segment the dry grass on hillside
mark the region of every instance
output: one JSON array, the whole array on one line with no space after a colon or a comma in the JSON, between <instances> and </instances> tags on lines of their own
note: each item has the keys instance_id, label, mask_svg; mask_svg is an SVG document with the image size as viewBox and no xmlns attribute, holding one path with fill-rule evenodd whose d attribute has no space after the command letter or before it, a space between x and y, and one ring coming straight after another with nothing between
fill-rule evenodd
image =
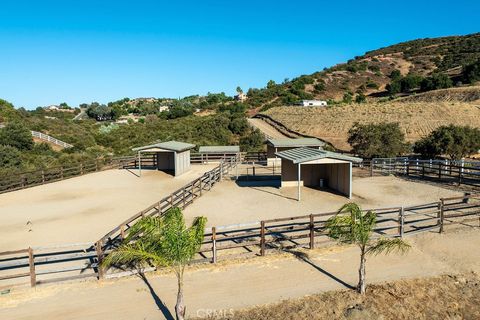
<instances>
[{"instance_id":1,"label":"dry grass on hillside","mask_svg":"<svg viewBox=\"0 0 480 320\"><path fill-rule=\"evenodd\" d=\"M480 86L470 86L468 87L463 87L444 89L430 91L423 93L402 98L398 99L397 101L402 102L436 102L440 101L447 102L473 102L480 99ZM480 105L480 101L477 101L479 106Z\"/></svg>"},{"instance_id":2,"label":"dry grass on hillside","mask_svg":"<svg viewBox=\"0 0 480 320\"><path fill-rule=\"evenodd\" d=\"M331 143L337 148L344 150L350 150L347 140L348 131L355 122L364 123L398 122L405 133L408 141L414 141L428 134L439 126L451 124L460 125L469 125L475 127L480 127L480 102L474 102L467 103L461 102L392 102L390 103L375 103L343 105L327 107L278 107L267 110L265 113L289 128L300 133L315 136Z\"/></svg>"},{"instance_id":3,"label":"dry grass on hillside","mask_svg":"<svg viewBox=\"0 0 480 320\"><path fill-rule=\"evenodd\" d=\"M475 273L464 276L445 276L422 279L405 280L377 285L372 285L367 288L367 294L363 297L352 290L337 291L309 296L299 299L286 300L279 303L256 307L249 309L227 313L225 317L218 317L213 319L244 320L259 320L263 319L276 320L300 320L304 319L313 320L317 319L380 320L422 319L429 320L463 319L468 320L480 319L480 278Z\"/></svg>"}]
</instances>

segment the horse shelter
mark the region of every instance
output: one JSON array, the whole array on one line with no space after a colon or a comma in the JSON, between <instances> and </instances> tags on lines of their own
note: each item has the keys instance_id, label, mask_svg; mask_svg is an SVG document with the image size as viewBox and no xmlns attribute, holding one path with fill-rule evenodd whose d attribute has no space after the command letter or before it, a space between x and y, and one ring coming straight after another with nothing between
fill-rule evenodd
<instances>
[{"instance_id":1,"label":"horse shelter","mask_svg":"<svg viewBox=\"0 0 480 320\"><path fill-rule=\"evenodd\" d=\"M317 188L326 188L351 198L352 194L352 163L357 163L362 161L362 159L324 150L303 147L301 148L296 148L274 153L281 159L282 172L281 177L281 187L286 187L297 186L297 200L301 200L301 186Z\"/></svg>"},{"instance_id":2,"label":"horse shelter","mask_svg":"<svg viewBox=\"0 0 480 320\"><path fill-rule=\"evenodd\" d=\"M154 167L158 170L166 172L174 176L178 176L190 170L191 163L190 158L190 150L196 146L195 145L187 143L175 141L168 141L140 147L134 148L132 150L138 153L139 173L141 177L141 160L142 154L154 154Z\"/></svg>"}]
</instances>

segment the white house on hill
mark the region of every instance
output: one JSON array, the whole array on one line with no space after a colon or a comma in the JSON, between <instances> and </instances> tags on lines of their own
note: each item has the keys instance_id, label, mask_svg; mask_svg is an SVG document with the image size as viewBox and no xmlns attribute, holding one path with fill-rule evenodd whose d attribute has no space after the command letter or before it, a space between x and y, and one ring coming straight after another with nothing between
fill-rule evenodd
<instances>
[{"instance_id":1,"label":"white house on hill","mask_svg":"<svg viewBox=\"0 0 480 320\"><path fill-rule=\"evenodd\" d=\"M300 103L301 106L327 106L327 102L322 100L302 100Z\"/></svg>"}]
</instances>

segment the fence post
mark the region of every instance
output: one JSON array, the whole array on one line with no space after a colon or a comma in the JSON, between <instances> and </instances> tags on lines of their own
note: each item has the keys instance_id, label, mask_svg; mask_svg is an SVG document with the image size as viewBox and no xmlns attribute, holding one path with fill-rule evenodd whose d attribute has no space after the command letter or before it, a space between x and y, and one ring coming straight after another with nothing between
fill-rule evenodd
<instances>
[{"instance_id":1,"label":"fence post","mask_svg":"<svg viewBox=\"0 0 480 320\"><path fill-rule=\"evenodd\" d=\"M123 224L120 228L120 234L122 241L125 237L125 231L124 226Z\"/></svg>"},{"instance_id":2,"label":"fence post","mask_svg":"<svg viewBox=\"0 0 480 320\"><path fill-rule=\"evenodd\" d=\"M80 175L83 175L83 165L84 164L80 163Z\"/></svg>"},{"instance_id":3,"label":"fence post","mask_svg":"<svg viewBox=\"0 0 480 320\"><path fill-rule=\"evenodd\" d=\"M216 239L216 227L212 227L212 259L212 263L216 263L217 261L217 256Z\"/></svg>"},{"instance_id":4,"label":"fence post","mask_svg":"<svg viewBox=\"0 0 480 320\"><path fill-rule=\"evenodd\" d=\"M439 167L438 172L438 179L441 180L442 172L442 164L440 161L438 164Z\"/></svg>"},{"instance_id":5,"label":"fence post","mask_svg":"<svg viewBox=\"0 0 480 320\"><path fill-rule=\"evenodd\" d=\"M42 177L42 184L46 183L45 182L45 175L44 170L41 171Z\"/></svg>"},{"instance_id":6,"label":"fence post","mask_svg":"<svg viewBox=\"0 0 480 320\"><path fill-rule=\"evenodd\" d=\"M29 267L31 288L36 286L36 276L34 258L33 250L30 246L28 249Z\"/></svg>"},{"instance_id":7,"label":"fence post","mask_svg":"<svg viewBox=\"0 0 480 320\"><path fill-rule=\"evenodd\" d=\"M399 224L398 228L398 232L400 237L403 238L404 232L404 207L402 206L399 210L398 222Z\"/></svg>"},{"instance_id":8,"label":"fence post","mask_svg":"<svg viewBox=\"0 0 480 320\"><path fill-rule=\"evenodd\" d=\"M199 193L201 197L202 195L202 182L203 176L201 176L199 180Z\"/></svg>"},{"instance_id":9,"label":"fence post","mask_svg":"<svg viewBox=\"0 0 480 320\"><path fill-rule=\"evenodd\" d=\"M260 222L260 255L263 256L265 255L265 221L261 221L263 222Z\"/></svg>"},{"instance_id":10,"label":"fence post","mask_svg":"<svg viewBox=\"0 0 480 320\"><path fill-rule=\"evenodd\" d=\"M444 217L444 200L442 199L440 199L438 211L438 219L439 219L437 223L439 224L439 233L443 233Z\"/></svg>"},{"instance_id":11,"label":"fence post","mask_svg":"<svg viewBox=\"0 0 480 320\"><path fill-rule=\"evenodd\" d=\"M104 274L103 269L101 266L101 263L103 259L103 252L101 247L102 245L101 240L95 244L97 255L97 264L98 276L99 280L103 279L104 278Z\"/></svg>"},{"instance_id":12,"label":"fence post","mask_svg":"<svg viewBox=\"0 0 480 320\"><path fill-rule=\"evenodd\" d=\"M64 175L63 170L64 172L63 166L61 166L60 169L60 174L62 181L64 177Z\"/></svg>"},{"instance_id":13,"label":"fence post","mask_svg":"<svg viewBox=\"0 0 480 320\"><path fill-rule=\"evenodd\" d=\"M411 161L407 160L406 165L406 175L409 176L410 174L410 162Z\"/></svg>"},{"instance_id":14,"label":"fence post","mask_svg":"<svg viewBox=\"0 0 480 320\"><path fill-rule=\"evenodd\" d=\"M220 165L220 172L219 181L221 181L223 176L223 160L221 160Z\"/></svg>"},{"instance_id":15,"label":"fence post","mask_svg":"<svg viewBox=\"0 0 480 320\"><path fill-rule=\"evenodd\" d=\"M184 187L182 190L182 197L183 205L182 209L185 209L185 194L187 191Z\"/></svg>"},{"instance_id":16,"label":"fence post","mask_svg":"<svg viewBox=\"0 0 480 320\"><path fill-rule=\"evenodd\" d=\"M310 222L309 226L310 230L310 242L309 247L310 249L314 249L314 219L313 214L310 214Z\"/></svg>"},{"instance_id":17,"label":"fence post","mask_svg":"<svg viewBox=\"0 0 480 320\"><path fill-rule=\"evenodd\" d=\"M374 160L372 157L370 164L370 176L373 177L373 172Z\"/></svg>"}]
</instances>

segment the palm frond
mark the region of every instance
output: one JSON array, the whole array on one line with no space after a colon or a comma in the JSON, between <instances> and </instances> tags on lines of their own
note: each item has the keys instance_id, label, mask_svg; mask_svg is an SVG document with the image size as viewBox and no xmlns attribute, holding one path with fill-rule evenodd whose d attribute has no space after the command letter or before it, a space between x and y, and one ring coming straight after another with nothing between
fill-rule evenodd
<instances>
[{"instance_id":1,"label":"palm frond","mask_svg":"<svg viewBox=\"0 0 480 320\"><path fill-rule=\"evenodd\" d=\"M188 264L198 250L203 240L204 229L207 219L203 217L195 218L194 222L190 228L186 227L182 211L178 208L171 208L161 217L146 217L141 219L127 231L128 233L121 246L110 253L104 260L102 264L105 266L120 265L131 265L152 264L158 266L162 265L176 268Z\"/></svg>"},{"instance_id":2,"label":"palm frond","mask_svg":"<svg viewBox=\"0 0 480 320\"><path fill-rule=\"evenodd\" d=\"M403 254L407 252L411 247L409 244L400 238L389 239L381 238L376 241L376 243L371 246L367 249L366 253L376 255L383 253L388 254L394 252L402 253Z\"/></svg>"}]
</instances>

